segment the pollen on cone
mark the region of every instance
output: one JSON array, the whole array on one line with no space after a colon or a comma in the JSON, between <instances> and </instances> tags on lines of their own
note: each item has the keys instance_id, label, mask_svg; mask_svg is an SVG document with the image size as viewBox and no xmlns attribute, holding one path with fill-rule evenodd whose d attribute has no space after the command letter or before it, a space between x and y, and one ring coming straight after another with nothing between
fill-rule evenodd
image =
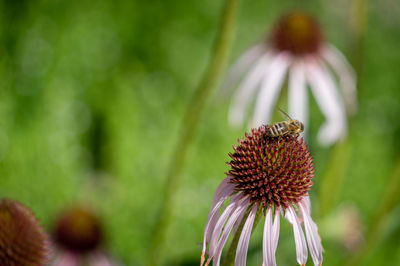
<instances>
[{"instance_id":1,"label":"pollen on cone","mask_svg":"<svg viewBox=\"0 0 400 266\"><path fill-rule=\"evenodd\" d=\"M49 241L47 236L40 225L38 221L30 210L22 204L10 199L2 199L0 202L0 265L40 266L46 264L47 262L49 250Z\"/></svg>"}]
</instances>

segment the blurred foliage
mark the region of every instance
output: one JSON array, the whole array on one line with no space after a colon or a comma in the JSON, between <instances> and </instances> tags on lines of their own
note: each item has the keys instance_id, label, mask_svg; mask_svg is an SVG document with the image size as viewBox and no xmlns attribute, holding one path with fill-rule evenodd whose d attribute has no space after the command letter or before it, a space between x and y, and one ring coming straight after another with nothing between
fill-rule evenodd
<instances>
[{"instance_id":1,"label":"blurred foliage","mask_svg":"<svg viewBox=\"0 0 400 266\"><path fill-rule=\"evenodd\" d=\"M185 106L200 78L208 61L218 22L222 1L207 0L201 1L162 0L102 1L75 0L3 1L0 7L0 196L16 199L31 207L49 231L55 216L60 209L75 202L89 203L99 211L107 228L107 247L110 254L127 265L143 265L162 188L164 173L170 160ZM376 212L400 154L400 67L400 3L395 0L384 0L368 4L364 37L354 53L354 35L350 29L351 14L346 0L333 1L321 0L299 1L243 0L231 62L251 45L260 40L281 14L294 8L304 8L315 14L325 28L326 36L357 64L359 83L359 111L350 122L349 142L351 147L342 189L336 197L336 207L345 202L351 203L360 213L364 232ZM238 138L244 136L244 130L233 130L227 126L226 117L229 101L215 97L202 118L177 195L177 204L174 209L174 221L168 233L167 265L198 265L203 229L215 189L227 170L228 153ZM311 192L315 219L319 225L325 250L324 261L325 265L342 265L353 253L345 248L340 239L330 236L341 223L327 222L328 217L319 217L317 197L320 180L327 167L332 149L320 147L314 139L323 118L315 103L311 99L311 127L309 141L316 164L315 186ZM386 232L364 261L362 265L400 265L399 222L398 207L394 211ZM295 252L292 230L286 222L282 222L277 258L278 265L295 265ZM258 226L250 242L248 265L259 265L262 257L262 226Z\"/></svg>"}]
</instances>

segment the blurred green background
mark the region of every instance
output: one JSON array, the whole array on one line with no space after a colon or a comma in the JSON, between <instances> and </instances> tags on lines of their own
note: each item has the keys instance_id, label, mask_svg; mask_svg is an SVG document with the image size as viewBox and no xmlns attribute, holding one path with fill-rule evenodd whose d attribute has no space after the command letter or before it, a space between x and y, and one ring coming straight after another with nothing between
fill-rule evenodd
<instances>
[{"instance_id":1,"label":"blurred green background","mask_svg":"<svg viewBox=\"0 0 400 266\"><path fill-rule=\"evenodd\" d=\"M172 0L93 1L83 0L9 1L0 3L0 196L17 199L31 208L47 229L51 229L56 214L64 207L77 202L89 203L98 210L106 226L107 241L105 248L109 254L127 265L143 265L160 201L163 179L179 133L181 120L187 104L209 61L219 22L223 1L210 0L194 1ZM367 253L361 251L367 244L365 236L379 211L391 179L400 178L395 172L400 156L400 2L396 0L368 1L365 13L358 11L364 0L344 1L311 0L301 1L241 0L235 37L230 58L231 63L246 49L260 40L282 14L293 9L301 8L313 13L323 26L327 38L347 55L358 73L359 111L350 121L350 132L344 147L323 148L314 140L323 118L315 103L311 101L311 126L309 142L315 161L316 172L315 185L312 190L313 216L319 226L323 244L325 265L341 265L361 252L363 257L361 265L400 265L400 209L397 198L391 198L390 215L385 217L380 235ZM165 265L199 265L203 229L216 187L225 176L227 156L238 139L243 137L245 129L231 129L226 122L229 99L221 99L214 93L201 119L176 196L171 227L167 230L167 248L165 252ZM344 165L342 186L337 192L331 209L325 213L320 212L318 198L323 177L330 174L331 158L337 149L345 154L337 164ZM277 265L296 265L292 228L282 219L277 256ZM260 265L262 254L262 226L258 225L251 239L247 265ZM360 37L356 26L360 15L365 27ZM353 232L357 241L350 242Z\"/></svg>"}]
</instances>

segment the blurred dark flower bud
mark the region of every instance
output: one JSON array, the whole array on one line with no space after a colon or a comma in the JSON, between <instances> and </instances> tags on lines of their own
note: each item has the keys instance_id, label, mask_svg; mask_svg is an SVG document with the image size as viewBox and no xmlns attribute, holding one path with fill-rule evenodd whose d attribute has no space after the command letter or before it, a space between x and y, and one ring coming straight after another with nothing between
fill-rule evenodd
<instances>
[{"instance_id":1,"label":"blurred dark flower bud","mask_svg":"<svg viewBox=\"0 0 400 266\"><path fill-rule=\"evenodd\" d=\"M100 220L88 209L81 207L76 207L64 211L56 222L56 226L54 232L54 236L56 244L65 249L74 252L82 254L85 253L90 252L98 248L102 242L103 238L103 229Z\"/></svg>"}]
</instances>

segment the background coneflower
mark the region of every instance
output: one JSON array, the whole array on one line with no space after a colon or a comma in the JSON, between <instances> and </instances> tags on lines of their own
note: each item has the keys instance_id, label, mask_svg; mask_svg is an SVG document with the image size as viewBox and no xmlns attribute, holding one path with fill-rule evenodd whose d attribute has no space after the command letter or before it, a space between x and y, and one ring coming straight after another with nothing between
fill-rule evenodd
<instances>
[{"instance_id":1,"label":"background coneflower","mask_svg":"<svg viewBox=\"0 0 400 266\"><path fill-rule=\"evenodd\" d=\"M275 105L287 75L288 75L288 107L290 116L300 120L304 123L307 131L308 121L308 105L307 86L309 85L319 107L326 120L319 132L319 139L322 144L329 145L346 135L347 129L345 102L350 113L354 113L356 106L356 84L354 71L345 58L337 49L325 41L321 30L316 21L309 14L302 12L292 12L282 17L273 30L266 41L253 47L240 58L232 68L224 84L227 89L238 85L239 89L235 96L229 112L229 120L232 125L240 125L244 123L246 110L255 94L259 90L255 103L254 113L251 119L250 127L257 127L270 122ZM335 84L336 75L339 79L340 87Z\"/></svg>"},{"instance_id":2,"label":"background coneflower","mask_svg":"<svg viewBox=\"0 0 400 266\"><path fill-rule=\"evenodd\" d=\"M49 242L46 234L32 212L26 207L20 203L10 199L0 199L0 265L40 266L46 264L49 251Z\"/></svg>"},{"instance_id":3,"label":"background coneflower","mask_svg":"<svg viewBox=\"0 0 400 266\"><path fill-rule=\"evenodd\" d=\"M117 265L100 250L103 244L104 236L103 224L97 215L93 211L86 207L80 206L75 207L64 210L56 222L53 234L56 252L52 265L57 266L99 265L106 266Z\"/></svg>"}]
</instances>

